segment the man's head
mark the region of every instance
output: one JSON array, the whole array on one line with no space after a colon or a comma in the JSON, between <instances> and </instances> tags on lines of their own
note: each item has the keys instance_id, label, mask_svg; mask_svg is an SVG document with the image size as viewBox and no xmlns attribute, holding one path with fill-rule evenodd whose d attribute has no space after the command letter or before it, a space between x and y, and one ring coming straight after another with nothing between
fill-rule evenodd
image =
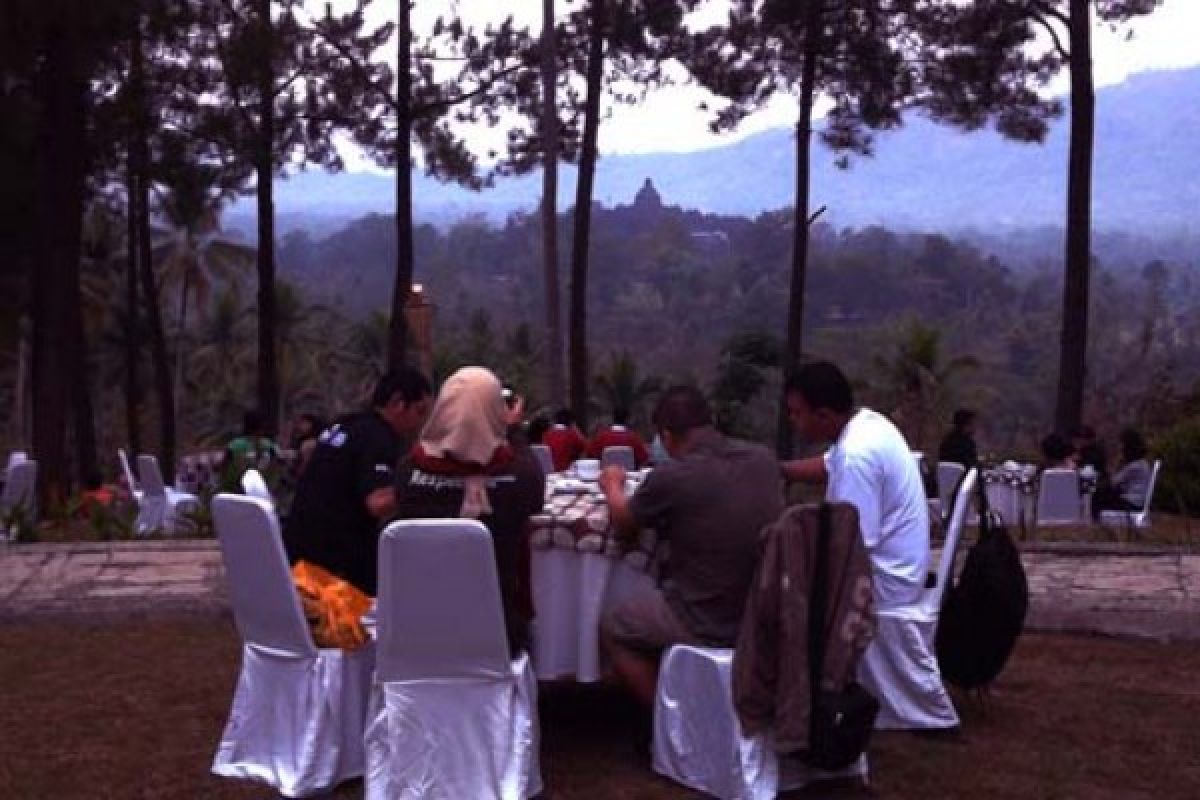
<instances>
[{"instance_id":1,"label":"man's head","mask_svg":"<svg viewBox=\"0 0 1200 800\"><path fill-rule=\"evenodd\" d=\"M613 409L612 419L614 425L624 426L628 425L629 413L627 409L621 407L617 407Z\"/></svg>"},{"instance_id":2,"label":"man's head","mask_svg":"<svg viewBox=\"0 0 1200 800\"><path fill-rule=\"evenodd\" d=\"M573 413L568 408L563 408L554 413L554 422L555 424L569 427L573 425L575 421Z\"/></svg>"},{"instance_id":3,"label":"man's head","mask_svg":"<svg viewBox=\"0 0 1200 800\"><path fill-rule=\"evenodd\" d=\"M803 438L814 441L831 441L837 438L853 411L854 405L853 391L848 380L838 367L832 363L823 361L806 364L794 372L786 381L786 400L789 416L793 426Z\"/></svg>"},{"instance_id":4,"label":"man's head","mask_svg":"<svg viewBox=\"0 0 1200 800\"><path fill-rule=\"evenodd\" d=\"M712 412L702 393L694 386L678 385L670 388L661 396L653 416L654 425L660 434L665 448L672 457L678 457L688 446L694 432L711 427L713 423Z\"/></svg>"},{"instance_id":5,"label":"man's head","mask_svg":"<svg viewBox=\"0 0 1200 800\"><path fill-rule=\"evenodd\" d=\"M404 366L390 371L381 377L377 383L372 398L372 406L399 435L412 436L419 432L429 412L431 404L432 386L425 376L413 367Z\"/></svg>"},{"instance_id":6,"label":"man's head","mask_svg":"<svg viewBox=\"0 0 1200 800\"><path fill-rule=\"evenodd\" d=\"M967 435L973 435L975 431L975 424L977 417L976 411L968 409L958 409L953 416L953 427L958 431Z\"/></svg>"},{"instance_id":7,"label":"man's head","mask_svg":"<svg viewBox=\"0 0 1200 800\"><path fill-rule=\"evenodd\" d=\"M243 434L247 436L261 436L265 435L265 422L263 414L258 409L250 409L245 412L243 416Z\"/></svg>"},{"instance_id":8,"label":"man's head","mask_svg":"<svg viewBox=\"0 0 1200 800\"><path fill-rule=\"evenodd\" d=\"M1051 433L1042 440L1041 449L1045 462L1051 465L1058 465L1070 458L1073 452L1073 447L1066 437L1058 433Z\"/></svg>"}]
</instances>

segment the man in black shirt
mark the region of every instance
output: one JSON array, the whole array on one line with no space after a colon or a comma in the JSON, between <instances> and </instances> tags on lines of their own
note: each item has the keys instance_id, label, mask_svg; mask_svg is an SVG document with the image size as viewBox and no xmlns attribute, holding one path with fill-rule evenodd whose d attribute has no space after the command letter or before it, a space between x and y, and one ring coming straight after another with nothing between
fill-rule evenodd
<instances>
[{"instance_id":1,"label":"man in black shirt","mask_svg":"<svg viewBox=\"0 0 1200 800\"><path fill-rule=\"evenodd\" d=\"M943 439L939 448L938 459L943 462L952 462L961 464L968 470L976 466L978 462L977 447L974 439L976 415L974 411L966 409L959 409L954 413L952 430Z\"/></svg>"},{"instance_id":2,"label":"man in black shirt","mask_svg":"<svg viewBox=\"0 0 1200 800\"><path fill-rule=\"evenodd\" d=\"M432 390L429 381L412 367L404 367L384 375L376 385L370 411L340 421L323 432L298 484L291 512L284 525L284 541L290 562L304 560L324 568L373 596L376 592L378 535L381 523L392 517L395 508L394 471L398 459L421 428L429 410Z\"/></svg>"}]
</instances>

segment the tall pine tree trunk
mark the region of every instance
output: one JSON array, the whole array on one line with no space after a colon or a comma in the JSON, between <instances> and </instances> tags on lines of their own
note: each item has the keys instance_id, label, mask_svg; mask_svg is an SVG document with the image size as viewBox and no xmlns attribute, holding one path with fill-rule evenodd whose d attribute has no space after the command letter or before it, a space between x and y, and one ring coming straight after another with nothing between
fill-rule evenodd
<instances>
[{"instance_id":1,"label":"tall pine tree trunk","mask_svg":"<svg viewBox=\"0 0 1200 800\"><path fill-rule=\"evenodd\" d=\"M269 432L272 436L278 431L279 389L275 331L276 321L274 239L273 174L275 80L271 57L274 50L274 38L271 17L271 0L257 0L257 12L261 35L261 49L258 73L259 122L255 152L258 242L257 259L258 289L257 295L258 347L257 370L257 403Z\"/></svg>"},{"instance_id":2,"label":"tall pine tree trunk","mask_svg":"<svg viewBox=\"0 0 1200 800\"><path fill-rule=\"evenodd\" d=\"M570 298L570 335L569 339L570 403L578 424L586 430L588 413L588 389L589 371L587 341L587 288L590 230L594 176L596 163L599 119L599 101L602 88L606 10L604 0L591 0L590 12L584 129L578 174L572 247Z\"/></svg>"},{"instance_id":3,"label":"tall pine tree trunk","mask_svg":"<svg viewBox=\"0 0 1200 800\"><path fill-rule=\"evenodd\" d=\"M1070 61L1071 81L1070 116L1071 122L1068 176L1065 257L1065 277L1055 424L1058 431L1067 432L1080 425L1086 376L1090 270L1091 195L1095 102L1090 39L1090 0L1070 0Z\"/></svg>"},{"instance_id":4,"label":"tall pine tree trunk","mask_svg":"<svg viewBox=\"0 0 1200 800\"><path fill-rule=\"evenodd\" d=\"M799 116L796 129L796 183L793 226L794 233L786 340L783 365L785 373L798 365L803 349L803 319L807 272L809 232L810 178L810 156L812 132L812 111L815 93L817 61L821 48L820 34L822 3L812 0L807 5L805 20L805 45L801 79L801 94L799 102ZM780 458L790 458L792 449L792 436L786 403L786 392L781 396L777 430L776 448Z\"/></svg>"},{"instance_id":5,"label":"tall pine tree trunk","mask_svg":"<svg viewBox=\"0 0 1200 800\"><path fill-rule=\"evenodd\" d=\"M395 279L392 301L387 360L389 368L396 368L406 362L409 339L405 311L410 295L414 271L411 156L411 26L409 0L398 0L397 61L397 108L395 153L396 169L395 202L395 225L397 244Z\"/></svg>"},{"instance_id":6,"label":"tall pine tree trunk","mask_svg":"<svg viewBox=\"0 0 1200 800\"><path fill-rule=\"evenodd\" d=\"M136 212L137 180L133 165L133 137L130 138L126 169L127 219L126 252L127 251L125 304L126 308L125 369L123 389L127 440L131 452L135 455L141 451L139 364L140 353L139 340L140 331L137 286L138 249L137 245L138 218Z\"/></svg>"},{"instance_id":7,"label":"tall pine tree trunk","mask_svg":"<svg viewBox=\"0 0 1200 800\"><path fill-rule=\"evenodd\" d=\"M557 201L559 146L559 123L556 104L557 62L557 42L554 14L554 0L543 0L543 23L541 63L543 114L542 126L544 139L543 166L543 191L541 208L544 297L546 320L548 379L547 388L549 402L557 407L562 405L564 398L562 337L558 264Z\"/></svg>"},{"instance_id":8,"label":"tall pine tree trunk","mask_svg":"<svg viewBox=\"0 0 1200 800\"><path fill-rule=\"evenodd\" d=\"M146 100L142 40L139 18L135 25L131 64L132 95L134 108L134 138L132 154L137 186L136 193L137 241L143 305L146 311L153 373L158 404L160 431L160 467L166 480L173 482L175 463L176 435L173 391L171 381L170 360L159 302L159 296L152 255L149 196L150 190L149 123Z\"/></svg>"},{"instance_id":9,"label":"tall pine tree trunk","mask_svg":"<svg viewBox=\"0 0 1200 800\"><path fill-rule=\"evenodd\" d=\"M70 486L66 445L76 360L72 351L79 346L70 303L78 296L79 263L85 172L86 78L81 60L83 47L69 18L52 22L45 34L44 50L35 85L38 114L37 183L35 193L35 268L33 272L33 357L32 372L34 419L33 450L39 465L40 494L44 505L63 500Z\"/></svg>"}]
</instances>

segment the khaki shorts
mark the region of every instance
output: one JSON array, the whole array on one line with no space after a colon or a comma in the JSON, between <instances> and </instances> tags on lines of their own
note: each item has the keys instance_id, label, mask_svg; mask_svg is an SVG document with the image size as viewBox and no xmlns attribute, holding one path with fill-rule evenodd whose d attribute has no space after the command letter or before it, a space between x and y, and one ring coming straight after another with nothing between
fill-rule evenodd
<instances>
[{"instance_id":1,"label":"khaki shorts","mask_svg":"<svg viewBox=\"0 0 1200 800\"><path fill-rule=\"evenodd\" d=\"M619 601L606 612L601 621L601 633L618 644L632 649L657 652L675 644L702 644L672 610L662 591L646 585Z\"/></svg>"}]
</instances>

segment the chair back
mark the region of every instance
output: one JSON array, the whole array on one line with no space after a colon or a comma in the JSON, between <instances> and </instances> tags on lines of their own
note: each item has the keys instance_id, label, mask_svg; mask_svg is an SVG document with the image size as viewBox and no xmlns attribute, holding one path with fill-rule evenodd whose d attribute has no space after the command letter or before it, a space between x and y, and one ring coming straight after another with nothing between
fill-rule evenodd
<instances>
[{"instance_id":1,"label":"chair back","mask_svg":"<svg viewBox=\"0 0 1200 800\"><path fill-rule=\"evenodd\" d=\"M241 480L242 487L246 496L254 497L265 501L273 506L273 499L269 489L261 473L253 468L249 468L243 474Z\"/></svg>"},{"instance_id":2,"label":"chair back","mask_svg":"<svg viewBox=\"0 0 1200 800\"><path fill-rule=\"evenodd\" d=\"M952 577L957 550L965 526L973 495L979 476L979 470L974 468L966 472L952 499L953 503L951 510L936 578L936 584L925 593L925 603L928 610L935 613L940 610L945 591Z\"/></svg>"},{"instance_id":3,"label":"chair back","mask_svg":"<svg viewBox=\"0 0 1200 800\"><path fill-rule=\"evenodd\" d=\"M6 465L6 471L10 469L17 464L28 460L28 454L24 451L14 450L9 453L8 459Z\"/></svg>"},{"instance_id":4,"label":"chair back","mask_svg":"<svg viewBox=\"0 0 1200 800\"><path fill-rule=\"evenodd\" d=\"M531 449L542 468L544 474L549 474L555 471L554 469L552 453L549 447L543 444L532 444Z\"/></svg>"},{"instance_id":5,"label":"chair back","mask_svg":"<svg viewBox=\"0 0 1200 800\"><path fill-rule=\"evenodd\" d=\"M139 476L141 481L141 488L148 497L166 497L166 487L156 457L148 454L140 454L137 459Z\"/></svg>"},{"instance_id":6,"label":"chair back","mask_svg":"<svg viewBox=\"0 0 1200 800\"><path fill-rule=\"evenodd\" d=\"M10 459L2 494L0 494L0 511L7 513L19 506L23 507L30 519L36 519L37 511L36 505L37 501L37 462L27 459L12 463Z\"/></svg>"},{"instance_id":7,"label":"chair back","mask_svg":"<svg viewBox=\"0 0 1200 800\"><path fill-rule=\"evenodd\" d=\"M493 679L512 675L492 538L487 528L476 520L457 519L449 520L420 519L392 522L384 531L379 542L377 625L377 674L380 682L440 678Z\"/></svg>"},{"instance_id":8,"label":"chair back","mask_svg":"<svg viewBox=\"0 0 1200 800\"><path fill-rule=\"evenodd\" d=\"M1075 524L1081 522L1082 512L1082 504L1079 476L1077 470L1065 468L1046 469L1041 476L1038 495L1036 520L1037 524Z\"/></svg>"},{"instance_id":9,"label":"chair back","mask_svg":"<svg viewBox=\"0 0 1200 800\"><path fill-rule=\"evenodd\" d=\"M937 481L938 495L944 512L949 510L954 499L956 490L966 471L965 465L955 462L943 462L938 463L936 477Z\"/></svg>"},{"instance_id":10,"label":"chair back","mask_svg":"<svg viewBox=\"0 0 1200 800\"><path fill-rule=\"evenodd\" d=\"M620 466L627 470L631 471L636 469L636 463L633 448L627 445L615 445L604 448L601 455L601 466L606 467L611 465Z\"/></svg>"},{"instance_id":11,"label":"chair back","mask_svg":"<svg viewBox=\"0 0 1200 800\"><path fill-rule=\"evenodd\" d=\"M269 503L258 498L220 493L212 501L212 512L214 525L221 549L230 601L238 629L245 642L286 655L313 656L317 654L291 575L277 519Z\"/></svg>"},{"instance_id":12,"label":"chair back","mask_svg":"<svg viewBox=\"0 0 1200 800\"><path fill-rule=\"evenodd\" d=\"M126 451L122 448L118 448L117 452L123 475L127 485L128 490L132 493L136 492L140 488L132 469Z\"/></svg>"},{"instance_id":13,"label":"chair back","mask_svg":"<svg viewBox=\"0 0 1200 800\"><path fill-rule=\"evenodd\" d=\"M1147 483L1145 498L1140 514L1147 517L1151 509L1154 490L1162 464L1162 460L1155 460L1152 465L1149 479Z\"/></svg>"}]
</instances>

